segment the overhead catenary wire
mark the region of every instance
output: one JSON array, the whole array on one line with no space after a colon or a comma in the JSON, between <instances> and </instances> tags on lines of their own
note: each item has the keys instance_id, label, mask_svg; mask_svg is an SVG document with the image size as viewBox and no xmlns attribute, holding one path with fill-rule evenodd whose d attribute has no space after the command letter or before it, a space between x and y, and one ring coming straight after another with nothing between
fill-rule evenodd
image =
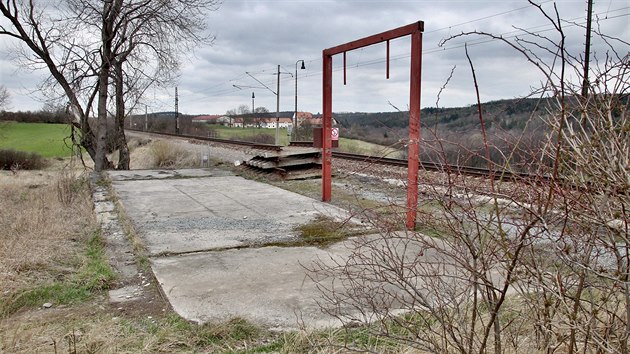
<instances>
[{"instance_id":1,"label":"overhead catenary wire","mask_svg":"<svg viewBox=\"0 0 630 354\"><path fill-rule=\"evenodd\" d=\"M431 54L463 48L467 44L469 47L479 45L495 42L497 39L482 38L472 40L457 42L447 47L441 47L424 50L422 52L423 55ZM523 29L516 29L496 35L504 39L509 39L517 37L520 35L535 34L539 34L550 31L554 29L552 25L541 25ZM385 59L373 59L348 67L351 68L355 68L384 63ZM576 26L583 25L587 22L573 22L580 19L582 17L578 17L562 21L570 26ZM394 61L409 58L411 54L403 54L395 56L391 56L389 61ZM609 16L608 19L612 19L630 16L629 12L615 16ZM302 77L319 74L322 71L320 70L314 72L310 72ZM630 9L630 7L620 8L611 12L621 11ZM342 68L337 68L332 71L337 71L342 70ZM316 59L320 61L322 59Z\"/></svg>"},{"instance_id":2,"label":"overhead catenary wire","mask_svg":"<svg viewBox=\"0 0 630 354\"><path fill-rule=\"evenodd\" d=\"M238 82L246 76L245 73L234 76L230 79L207 88L186 92L190 95L197 95L205 92L212 91L198 98L191 98L188 102L197 102L201 101L207 97L217 97L231 95L242 91L232 86L232 82ZM548 24L520 29L516 28L512 30L496 35L506 39L514 38L520 35L534 34L538 34L553 30L552 26ZM524 6L518 8L440 28L425 32L425 34L429 34L452 29L457 27L493 18L520 11L529 8L529 6ZM307 71L300 75L300 79L307 79L322 74L321 65L316 65L322 58L313 58L309 59L305 59ZM627 11L630 7L624 7L612 10L608 6L608 10L594 15L598 16L602 15L606 17L599 19L602 21L625 17L630 15ZM448 46L444 47L434 47L423 50L422 55L428 55L463 48L464 41L460 42L455 42ZM346 68L351 70L362 67L384 63L384 59L377 59L361 61L362 53L360 53L356 63ZM494 39L482 38L465 41L469 47L486 44L495 41ZM271 76L275 76L275 67L255 70L246 70L252 74L259 75L267 73ZM562 21L569 26L581 26L586 22L577 22L584 17L576 17ZM410 54L390 55L390 61L395 61L411 57ZM284 77L279 80L284 83L293 79L293 77ZM334 73L344 69L340 67L333 69ZM549 0L541 3L542 5L553 1ZM274 79L270 79L268 84L273 84ZM399 38L392 41L404 40ZM309 69L313 67L317 69Z\"/></svg>"}]
</instances>

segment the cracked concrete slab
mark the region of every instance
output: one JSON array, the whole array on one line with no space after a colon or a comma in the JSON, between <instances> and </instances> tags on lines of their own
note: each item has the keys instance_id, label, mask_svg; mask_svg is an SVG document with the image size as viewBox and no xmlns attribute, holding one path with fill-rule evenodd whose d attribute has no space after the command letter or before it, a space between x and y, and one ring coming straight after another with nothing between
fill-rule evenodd
<instances>
[{"instance_id":1,"label":"cracked concrete slab","mask_svg":"<svg viewBox=\"0 0 630 354\"><path fill-rule=\"evenodd\" d=\"M132 170L108 171L109 178L114 181L143 180L163 179L180 178L210 177L217 176L229 176L234 175L230 172L225 170L206 168L202 169L184 169L168 170L164 169L156 170Z\"/></svg>"},{"instance_id":2,"label":"cracked concrete slab","mask_svg":"<svg viewBox=\"0 0 630 354\"><path fill-rule=\"evenodd\" d=\"M127 215L132 219L138 233L144 238L150 255L175 254L291 241L298 237L295 227L313 220L317 216L321 214L341 220L348 218L348 213L341 209L273 186L235 176L218 176L181 179L173 179L113 181L112 185L123 204Z\"/></svg>"},{"instance_id":3,"label":"cracked concrete slab","mask_svg":"<svg viewBox=\"0 0 630 354\"><path fill-rule=\"evenodd\" d=\"M309 328L321 328L337 325L336 321L322 313L317 303L321 299L314 283L308 278L306 268L316 259L328 259L332 255L343 255L345 251L342 245L325 251L314 247L270 247L235 249L152 259L151 264L157 279L175 311L187 319L200 323L223 320L234 317L239 317L278 330L297 328L300 323Z\"/></svg>"},{"instance_id":4,"label":"cracked concrete slab","mask_svg":"<svg viewBox=\"0 0 630 354\"><path fill-rule=\"evenodd\" d=\"M278 329L297 328L300 322L312 328L333 325L333 319L322 314L316 303L320 296L315 286L308 278L304 265L316 259L343 255L345 251L342 243L325 250L313 247L286 247L264 246L297 239L296 226L307 223L322 214L341 220L349 219L349 214L342 209L273 186L204 168L201 172L192 170L176 174L166 171L146 171L110 172L112 187L134 225L137 233L146 243L153 272L173 308L186 319L201 322L242 317L263 325Z\"/></svg>"}]
</instances>

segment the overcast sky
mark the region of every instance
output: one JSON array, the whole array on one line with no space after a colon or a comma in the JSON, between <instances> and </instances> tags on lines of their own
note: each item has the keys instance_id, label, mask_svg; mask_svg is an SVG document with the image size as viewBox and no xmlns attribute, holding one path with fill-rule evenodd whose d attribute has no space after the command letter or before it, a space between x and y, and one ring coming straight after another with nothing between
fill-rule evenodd
<instances>
[{"instance_id":1,"label":"overcast sky","mask_svg":"<svg viewBox=\"0 0 630 354\"><path fill-rule=\"evenodd\" d=\"M442 47L437 47L440 40L463 31L478 30L511 36L519 33L516 27L538 32L550 29L548 21L524 0L467 1L463 0L430 1L334 0L225 0L218 10L207 15L209 30L217 37L213 46L200 48L183 63L178 85L180 112L190 114L223 114L227 110L245 104L251 107L251 95L255 93L255 107L263 106L274 112L276 108L276 96L245 73L250 74L275 91L277 64L281 65L280 110L293 111L294 105L296 60L305 60L306 70L298 69L298 105L300 111L322 112L322 50L370 35L419 21L424 21L422 89L421 107L435 107L439 91L454 68L453 77L440 96L439 107L465 106L476 102L470 67L465 57L463 42L467 42L479 82L482 102L524 96L541 82L541 75L519 55L502 44L473 37L455 40ZM343 86L341 54L334 58L333 111L392 111L394 106L405 111L409 100L409 68L410 42L407 37L390 43L390 80L385 79L385 43L347 53L347 85ZM11 62L6 38L0 38L0 83L6 86L12 95L11 108L15 110L36 110L42 107L41 96L32 93L44 73L31 73L20 70ZM626 0L595 0L594 13L605 33L628 40L630 36L630 2ZM174 111L174 87L165 89L150 89L146 98L149 111ZM561 18L583 25L586 14L586 0L560 0L556 2ZM581 27L565 23L568 47L578 54L584 45L584 31ZM553 1L539 1L546 10L552 11ZM617 42L617 50L626 54L630 47ZM593 49L602 52L600 41L594 41ZM558 38L551 30L542 33Z\"/></svg>"}]
</instances>

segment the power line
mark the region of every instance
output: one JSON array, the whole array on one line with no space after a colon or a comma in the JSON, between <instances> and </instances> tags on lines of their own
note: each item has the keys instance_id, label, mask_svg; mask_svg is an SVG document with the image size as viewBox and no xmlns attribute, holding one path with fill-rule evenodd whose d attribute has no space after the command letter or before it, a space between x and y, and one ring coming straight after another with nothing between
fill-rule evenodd
<instances>
[{"instance_id":1,"label":"power line","mask_svg":"<svg viewBox=\"0 0 630 354\"><path fill-rule=\"evenodd\" d=\"M462 42L457 42L447 47L441 47L424 50L422 52L423 55L437 53L462 48L467 44L469 47L489 43L496 41L495 39L483 38ZM554 30L553 25L541 25L523 29L517 29L496 35L505 39L515 38L520 35L538 34ZM386 60L381 58L367 61L350 66L347 66L347 69L353 69L359 67L367 66L384 63ZM577 23L571 22L582 18L578 17L567 20L562 20L570 26L568 27L573 27L585 24L586 22ZM402 59L409 58L411 54L402 54L397 56L391 56L389 61L394 61ZM310 72L301 77L309 77L320 73L323 71L319 70L318 71ZM613 19L630 15L626 13L616 16L610 16L606 19ZM630 8L629 6L618 10L613 10L613 12L620 11ZM335 72L342 70L343 67L332 70Z\"/></svg>"},{"instance_id":2,"label":"power line","mask_svg":"<svg viewBox=\"0 0 630 354\"><path fill-rule=\"evenodd\" d=\"M477 22L505 15L514 12L520 11L531 7L529 6L524 6L518 8L498 13L464 22L425 32L425 34L433 33L453 28L462 26L468 24ZM257 71L248 70L251 74L256 75L261 74L265 72L275 70L275 68L271 68L267 69L264 69ZM210 88L199 90L193 93L198 93L220 86L225 85L225 83L221 83L214 86ZM244 74L238 76L234 79L228 81L235 81L245 76ZM305 60L308 62L320 61L322 59L313 59L311 60ZM541 3L542 4L548 3L554 0L548 0ZM360 56L356 65L358 67L360 63ZM391 41L393 42L400 39L396 39Z\"/></svg>"},{"instance_id":3,"label":"power line","mask_svg":"<svg viewBox=\"0 0 630 354\"><path fill-rule=\"evenodd\" d=\"M505 39L515 38L520 35L538 34L553 30L553 26L549 24L520 29L516 28L513 30L497 35ZM434 33L493 18L530 8L530 6L524 6L518 8L487 16L425 32L425 34ZM318 75L322 72L321 65L314 65L314 63L321 62L321 58L305 60L307 64L307 69L311 67L317 67L321 69L310 70L300 76L303 79ZM447 47L440 47L423 50L422 55L432 54L461 48L465 45L464 42L457 42ZM606 15L601 21L629 16L630 14L624 13L617 15L611 15L630 8L630 7L625 7L613 10L609 8L605 11L595 15ZM226 81L207 88L191 92L194 95L227 85L231 82L236 82L245 77L245 73ZM361 62L360 57L355 65L347 66L347 69L351 69L384 63L386 59L379 59L369 60ZM205 95L203 97L213 97L229 95L240 91L231 86ZM486 44L495 41L494 39L482 38L466 42L468 46L472 46ZM566 20L561 20L570 27L584 25L587 22L574 22L583 19L583 17L577 17ZM248 70L249 73L259 75L272 71L272 68L255 70ZM395 56L391 56L389 61L396 61L410 57L410 54L403 54ZM293 80L290 78L282 78L282 82ZM344 68L343 67L332 70L336 73ZM197 102L203 99L192 99L191 102ZM542 5L553 1L549 0L541 3ZM269 85L273 84L270 79Z\"/></svg>"}]
</instances>

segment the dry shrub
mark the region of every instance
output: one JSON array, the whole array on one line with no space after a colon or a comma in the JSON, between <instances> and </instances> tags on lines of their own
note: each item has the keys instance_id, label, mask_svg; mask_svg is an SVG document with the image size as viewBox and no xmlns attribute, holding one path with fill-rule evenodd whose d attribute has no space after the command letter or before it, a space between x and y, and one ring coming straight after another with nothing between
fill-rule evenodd
<instances>
[{"instance_id":1,"label":"dry shrub","mask_svg":"<svg viewBox=\"0 0 630 354\"><path fill-rule=\"evenodd\" d=\"M152 143L149 151L153 161L153 167L160 168L174 168L193 167L197 167L199 163L196 155L181 146L164 140L160 140Z\"/></svg>"},{"instance_id":2,"label":"dry shrub","mask_svg":"<svg viewBox=\"0 0 630 354\"><path fill-rule=\"evenodd\" d=\"M460 141L439 141L423 148L432 150L444 167L451 156L445 145L459 146L458 165L471 161L484 162L491 177L504 173L514 175L514 181L460 179L455 169L446 169L442 185L424 184L418 212L418 224L433 235L424 235L416 230L395 232L382 228L377 236L353 239L347 259L318 260L312 268L312 276L322 293L321 309L349 327L361 325L380 339L406 345L420 352L498 353L628 353L630 337L630 189L630 123L628 91L630 60L629 51L617 48L620 38L593 31L606 48L605 56L594 56L586 77L570 77L583 72L582 55L565 46L564 22L556 9L549 13L531 1L556 30L556 34L527 33L514 40L479 31L455 35L445 41L474 35L508 44L542 72L547 81L534 95L554 99L540 102L546 113L534 112L524 125L543 122L547 134L541 142L532 145L522 136L515 136L509 151L488 138L489 121L482 110L474 63L465 47L476 93L480 132L468 132L482 142L482 150L466 150ZM371 351L368 344L348 341L350 350ZM540 59L550 53L558 53L553 62L541 63ZM518 175L521 170L534 171L528 176ZM368 219L378 227L382 220ZM500 160L492 155L501 152Z\"/></svg>"},{"instance_id":3,"label":"dry shrub","mask_svg":"<svg viewBox=\"0 0 630 354\"><path fill-rule=\"evenodd\" d=\"M96 227L91 211L92 205L86 184L75 184L71 204L60 201L56 182L59 172L37 171L22 171L15 175L5 172L0 177L0 283L6 294L29 285L35 279L41 281L48 278L61 276L69 272L81 244L77 241L88 234Z\"/></svg>"},{"instance_id":4,"label":"dry shrub","mask_svg":"<svg viewBox=\"0 0 630 354\"><path fill-rule=\"evenodd\" d=\"M73 171L67 168L63 168L60 172L58 177L56 186L58 199L63 205L67 206L71 205L74 200L81 197L81 194L85 194L87 190L86 186L87 184L87 177L83 174L78 175L75 171Z\"/></svg>"},{"instance_id":5,"label":"dry shrub","mask_svg":"<svg viewBox=\"0 0 630 354\"><path fill-rule=\"evenodd\" d=\"M10 149L11 150L0 150L0 170L34 170L43 168L46 164L46 160L40 155L35 153L29 152L18 151Z\"/></svg>"}]
</instances>

